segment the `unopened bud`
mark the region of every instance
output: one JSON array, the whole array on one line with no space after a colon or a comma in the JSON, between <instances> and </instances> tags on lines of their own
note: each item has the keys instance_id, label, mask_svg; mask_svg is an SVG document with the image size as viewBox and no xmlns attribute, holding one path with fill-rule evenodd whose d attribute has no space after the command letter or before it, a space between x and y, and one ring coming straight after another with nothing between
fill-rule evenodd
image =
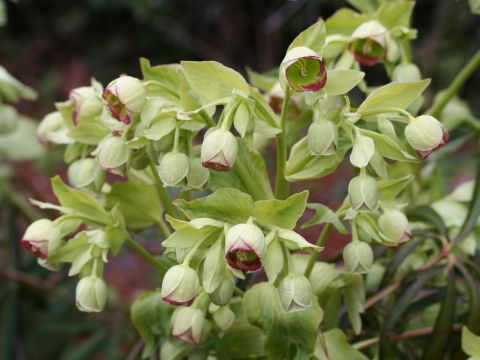
<instances>
[{"instance_id":1,"label":"unopened bud","mask_svg":"<svg viewBox=\"0 0 480 360\"><path fill-rule=\"evenodd\" d=\"M310 91L317 91L321 89L325 86L327 79L327 72L322 60L314 50L304 46L293 48L288 52L282 62L281 67L282 76L294 90L299 92Z\"/></svg>"},{"instance_id":2,"label":"unopened bud","mask_svg":"<svg viewBox=\"0 0 480 360\"><path fill-rule=\"evenodd\" d=\"M336 125L329 121L316 121L311 124L309 128L307 137L309 150L314 155L322 155L326 156L335 154L337 146L337 139L338 135Z\"/></svg>"},{"instance_id":3,"label":"unopened bud","mask_svg":"<svg viewBox=\"0 0 480 360\"><path fill-rule=\"evenodd\" d=\"M408 142L417 152L423 159L429 156L433 151L442 146L448 141L449 135L444 126L435 118L429 115L421 115L411 120L405 129L405 136Z\"/></svg>"},{"instance_id":4,"label":"unopened bud","mask_svg":"<svg viewBox=\"0 0 480 360\"><path fill-rule=\"evenodd\" d=\"M406 82L417 81L421 80L421 74L419 68L415 64L411 63L407 63L405 64L400 64L395 67L392 74L392 80L395 82Z\"/></svg>"},{"instance_id":5,"label":"unopened bud","mask_svg":"<svg viewBox=\"0 0 480 360\"><path fill-rule=\"evenodd\" d=\"M101 167L96 159L89 158L85 158L74 162L69 166L68 171L68 176L69 182L74 188L89 190L94 192L98 192L102 187L105 181L106 173Z\"/></svg>"},{"instance_id":6,"label":"unopened bud","mask_svg":"<svg viewBox=\"0 0 480 360\"><path fill-rule=\"evenodd\" d=\"M7 105L0 105L0 135L7 135L13 132L17 129L18 123L17 118L18 114L15 108L11 106Z\"/></svg>"},{"instance_id":7,"label":"unopened bud","mask_svg":"<svg viewBox=\"0 0 480 360\"><path fill-rule=\"evenodd\" d=\"M125 144L123 138L116 136L110 136L105 138L100 142L99 147L99 152L98 156L101 167L107 170L111 170L119 168L126 164L128 160L130 152L128 148Z\"/></svg>"},{"instance_id":8,"label":"unopened bud","mask_svg":"<svg viewBox=\"0 0 480 360\"><path fill-rule=\"evenodd\" d=\"M186 177L189 170L189 161L188 157L184 154L175 150L164 155L161 159L159 166L159 175L163 182L167 186L183 186Z\"/></svg>"},{"instance_id":9,"label":"unopened bud","mask_svg":"<svg viewBox=\"0 0 480 360\"><path fill-rule=\"evenodd\" d=\"M377 209L378 205L378 186L377 182L373 177L366 175L359 175L351 180L348 187L348 192L350 204L352 208L357 211L373 211Z\"/></svg>"},{"instance_id":10,"label":"unopened bud","mask_svg":"<svg viewBox=\"0 0 480 360\"><path fill-rule=\"evenodd\" d=\"M202 310L196 308L182 307L175 311L172 317L173 326L172 327L172 335L178 339L198 346L203 340L205 318Z\"/></svg>"},{"instance_id":11,"label":"unopened bud","mask_svg":"<svg viewBox=\"0 0 480 360\"><path fill-rule=\"evenodd\" d=\"M129 124L134 117L141 112L146 100L146 90L142 83L139 79L128 76L121 76L111 82L103 92L103 97L107 102L110 109L114 117L120 121L124 122L125 124Z\"/></svg>"},{"instance_id":12,"label":"unopened bud","mask_svg":"<svg viewBox=\"0 0 480 360\"><path fill-rule=\"evenodd\" d=\"M69 130L62 115L59 111L55 111L46 115L41 121L37 129L37 135L41 143L45 145L60 144L69 144L74 142L67 134Z\"/></svg>"},{"instance_id":13,"label":"unopened bud","mask_svg":"<svg viewBox=\"0 0 480 360\"><path fill-rule=\"evenodd\" d=\"M209 295L212 302L216 305L220 306L224 306L228 304L233 295L235 286L234 281L232 276L229 271L226 276L222 279L219 286Z\"/></svg>"},{"instance_id":14,"label":"unopened bud","mask_svg":"<svg viewBox=\"0 0 480 360\"><path fill-rule=\"evenodd\" d=\"M387 55L387 48L389 40L387 29L375 19L362 24L353 32L352 36L353 40L349 43L349 49L353 54L356 61L363 65L372 66L385 59Z\"/></svg>"},{"instance_id":15,"label":"unopened bud","mask_svg":"<svg viewBox=\"0 0 480 360\"><path fill-rule=\"evenodd\" d=\"M378 226L384 239L393 244L393 245L402 244L409 241L412 237L410 229L408 220L404 213L398 210L394 209L395 210L389 210L380 216L378 220Z\"/></svg>"},{"instance_id":16,"label":"unopened bud","mask_svg":"<svg viewBox=\"0 0 480 360\"><path fill-rule=\"evenodd\" d=\"M238 150L238 145L237 140L234 135L230 132L221 128L217 128L207 133L201 147L201 157L202 165L207 168L210 168L217 171L229 171L233 165L236 159Z\"/></svg>"},{"instance_id":17,"label":"unopened bud","mask_svg":"<svg viewBox=\"0 0 480 360\"><path fill-rule=\"evenodd\" d=\"M221 331L225 331L229 329L233 323L235 319L235 315L231 309L227 306L222 306L224 307L221 307L217 310L213 312L213 319L215 323Z\"/></svg>"},{"instance_id":18,"label":"unopened bud","mask_svg":"<svg viewBox=\"0 0 480 360\"><path fill-rule=\"evenodd\" d=\"M54 253L58 249L61 244L61 235L59 229L51 220L45 219L40 219L32 223L26 230L25 234L20 242L22 246L28 249L36 256L42 259L46 259Z\"/></svg>"},{"instance_id":19,"label":"unopened bud","mask_svg":"<svg viewBox=\"0 0 480 360\"><path fill-rule=\"evenodd\" d=\"M310 280L303 275L292 275L290 274L283 278L278 287L279 296L285 311L290 312L302 311L311 307L312 303L312 290Z\"/></svg>"},{"instance_id":20,"label":"unopened bud","mask_svg":"<svg viewBox=\"0 0 480 360\"><path fill-rule=\"evenodd\" d=\"M369 244L365 242L357 241L352 241L344 248L343 253L343 257L346 268L353 274L363 274L368 272L372 266L374 257L373 251Z\"/></svg>"},{"instance_id":21,"label":"unopened bud","mask_svg":"<svg viewBox=\"0 0 480 360\"><path fill-rule=\"evenodd\" d=\"M261 260L265 253L266 247L264 234L260 228L253 224L239 224L232 227L227 233L225 243L226 258L229 265L234 268L240 270L246 270L255 271L260 269L262 265Z\"/></svg>"},{"instance_id":22,"label":"unopened bud","mask_svg":"<svg viewBox=\"0 0 480 360\"><path fill-rule=\"evenodd\" d=\"M73 103L74 110L73 111L73 116L72 116L74 124L77 125L83 121L87 120L92 119L101 114L103 110L104 106L101 99L97 94L93 87L84 86L71 90L69 94L69 98Z\"/></svg>"},{"instance_id":23,"label":"unopened bud","mask_svg":"<svg viewBox=\"0 0 480 360\"><path fill-rule=\"evenodd\" d=\"M76 290L76 304L77 308L81 311L88 312L101 312L104 308L106 303L107 295L107 287L104 281L100 278L93 276L88 276L82 278L77 285Z\"/></svg>"},{"instance_id":24,"label":"unopened bud","mask_svg":"<svg viewBox=\"0 0 480 360\"><path fill-rule=\"evenodd\" d=\"M172 267L167 271L163 279L162 286L162 294L163 300L177 306L181 305L190 306L193 302L198 291L199 281L197 273L187 265L181 264Z\"/></svg>"},{"instance_id":25,"label":"unopened bud","mask_svg":"<svg viewBox=\"0 0 480 360\"><path fill-rule=\"evenodd\" d=\"M203 190L208 184L210 178L210 174L208 169L202 166L201 160L198 158L189 158L189 169L186 177L187 181L187 184L190 189L197 190Z\"/></svg>"}]
</instances>

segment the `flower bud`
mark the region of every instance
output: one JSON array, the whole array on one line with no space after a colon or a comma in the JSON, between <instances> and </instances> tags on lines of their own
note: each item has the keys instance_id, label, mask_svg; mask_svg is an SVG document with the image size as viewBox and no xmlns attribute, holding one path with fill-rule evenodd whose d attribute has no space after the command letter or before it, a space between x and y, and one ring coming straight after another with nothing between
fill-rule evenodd
<instances>
[{"instance_id":1,"label":"flower bud","mask_svg":"<svg viewBox=\"0 0 480 360\"><path fill-rule=\"evenodd\" d=\"M141 112L146 100L146 90L139 79L128 76L121 76L110 83L104 91L102 97L106 100L111 111L114 117L120 121L124 122L126 124L130 124L131 120L139 113Z\"/></svg>"},{"instance_id":2,"label":"flower bud","mask_svg":"<svg viewBox=\"0 0 480 360\"><path fill-rule=\"evenodd\" d=\"M398 210L394 209L395 210L389 210L380 216L377 223L380 230L384 238L389 242L395 245L404 243L409 241L412 237L410 229L408 220L404 213Z\"/></svg>"},{"instance_id":3,"label":"flower bud","mask_svg":"<svg viewBox=\"0 0 480 360\"><path fill-rule=\"evenodd\" d=\"M405 64L400 64L395 67L392 74L392 80L395 82L406 82L417 81L421 80L421 74L419 68L415 64L411 63L407 63Z\"/></svg>"},{"instance_id":4,"label":"flower bud","mask_svg":"<svg viewBox=\"0 0 480 360\"><path fill-rule=\"evenodd\" d=\"M307 47L302 46L293 48L288 52L282 62L281 67L282 76L294 90L299 92L310 91L317 91L321 89L325 86L327 79L327 72L322 60L315 51Z\"/></svg>"},{"instance_id":5,"label":"flower bud","mask_svg":"<svg viewBox=\"0 0 480 360\"><path fill-rule=\"evenodd\" d=\"M99 151L98 156L101 167L107 170L111 170L119 168L126 164L128 160L129 156L129 149L125 144L123 139L117 136L110 136L105 138L100 142L99 147Z\"/></svg>"},{"instance_id":6,"label":"flower bud","mask_svg":"<svg viewBox=\"0 0 480 360\"><path fill-rule=\"evenodd\" d=\"M359 175L351 180L348 187L348 192L350 204L352 208L357 211L373 211L377 209L378 205L378 186L377 182L373 177L366 175Z\"/></svg>"},{"instance_id":7,"label":"flower bud","mask_svg":"<svg viewBox=\"0 0 480 360\"><path fill-rule=\"evenodd\" d=\"M424 159L430 155L433 151L442 146L448 141L449 135L444 126L435 118L429 115L421 115L411 120L405 129L405 136L409 144L415 149L419 156L420 156Z\"/></svg>"},{"instance_id":8,"label":"flower bud","mask_svg":"<svg viewBox=\"0 0 480 360\"><path fill-rule=\"evenodd\" d=\"M231 228L227 233L225 243L226 258L229 265L234 268L240 270L245 270L256 271L262 267L261 259L264 255L266 250L265 238L262 230L253 224L237 224Z\"/></svg>"},{"instance_id":9,"label":"flower bud","mask_svg":"<svg viewBox=\"0 0 480 360\"><path fill-rule=\"evenodd\" d=\"M0 108L0 135L7 135L15 131L18 125L17 118L18 114L15 108L11 106L6 105L2 105Z\"/></svg>"},{"instance_id":10,"label":"flower bud","mask_svg":"<svg viewBox=\"0 0 480 360\"><path fill-rule=\"evenodd\" d=\"M221 331L226 331L230 328L233 323L235 319L235 315L231 309L227 306L222 306L224 307L221 307L217 310L213 312L213 319L215 323Z\"/></svg>"},{"instance_id":11,"label":"flower bud","mask_svg":"<svg viewBox=\"0 0 480 360\"><path fill-rule=\"evenodd\" d=\"M162 294L163 300L177 306L181 305L190 306L194 300L198 290L199 282L197 273L191 268L183 264L172 266L168 271L167 271L163 279L162 286Z\"/></svg>"},{"instance_id":12,"label":"flower bud","mask_svg":"<svg viewBox=\"0 0 480 360\"><path fill-rule=\"evenodd\" d=\"M201 147L201 157L202 165L207 168L210 168L217 171L229 171L233 165L236 159L238 150L238 145L237 140L232 133L223 129L219 128L207 133Z\"/></svg>"},{"instance_id":13,"label":"flower bud","mask_svg":"<svg viewBox=\"0 0 480 360\"><path fill-rule=\"evenodd\" d=\"M81 122L85 120L92 119L101 114L103 110L104 106L101 99L93 88L94 87L84 86L71 90L69 94L69 99L72 101L74 109L72 118L75 125L77 125Z\"/></svg>"},{"instance_id":14,"label":"flower bud","mask_svg":"<svg viewBox=\"0 0 480 360\"><path fill-rule=\"evenodd\" d=\"M279 296L285 311L290 312L302 311L311 307L312 303L312 290L310 280L303 275L294 275L290 274L283 278L278 287Z\"/></svg>"},{"instance_id":15,"label":"flower bud","mask_svg":"<svg viewBox=\"0 0 480 360\"><path fill-rule=\"evenodd\" d=\"M329 121L316 121L311 124L309 128L307 137L309 150L314 155L324 155L326 156L335 154L337 146L337 139L338 135L336 125Z\"/></svg>"},{"instance_id":16,"label":"flower bud","mask_svg":"<svg viewBox=\"0 0 480 360\"><path fill-rule=\"evenodd\" d=\"M371 20L360 25L352 34L352 40L349 45L349 49L353 54L356 61L363 65L372 66L385 59L387 55L387 48L389 40L387 29L376 20Z\"/></svg>"},{"instance_id":17,"label":"flower bud","mask_svg":"<svg viewBox=\"0 0 480 360\"><path fill-rule=\"evenodd\" d=\"M69 144L74 142L67 134L69 130L62 115L59 111L55 111L46 115L41 121L37 129L37 135L40 141L43 145L60 144Z\"/></svg>"},{"instance_id":18,"label":"flower bud","mask_svg":"<svg viewBox=\"0 0 480 360\"><path fill-rule=\"evenodd\" d=\"M178 339L195 345L199 345L203 339L205 318L202 310L196 308L182 307L175 311L172 317L173 326L172 327L172 335Z\"/></svg>"},{"instance_id":19,"label":"flower bud","mask_svg":"<svg viewBox=\"0 0 480 360\"><path fill-rule=\"evenodd\" d=\"M202 164L199 158L189 158L189 169L186 177L187 179L187 183L188 187L194 190L202 190L206 187L208 183L210 178L210 174L208 169L202 166Z\"/></svg>"},{"instance_id":20,"label":"flower bud","mask_svg":"<svg viewBox=\"0 0 480 360\"><path fill-rule=\"evenodd\" d=\"M84 158L76 161L71 164L68 169L68 175L69 183L74 187L80 189L90 190L94 192L99 192L103 185L105 181L106 174L103 170L99 164L96 159L88 158Z\"/></svg>"},{"instance_id":21,"label":"flower bud","mask_svg":"<svg viewBox=\"0 0 480 360\"><path fill-rule=\"evenodd\" d=\"M36 256L42 259L46 259L56 251L61 244L61 236L60 231L56 225L51 220L45 219L40 219L28 226L20 243L24 247L30 250Z\"/></svg>"},{"instance_id":22,"label":"flower bud","mask_svg":"<svg viewBox=\"0 0 480 360\"><path fill-rule=\"evenodd\" d=\"M372 266L374 257L373 251L369 244L365 242L357 241L352 241L344 248L343 253L343 257L346 268L353 274L363 274L368 272Z\"/></svg>"},{"instance_id":23,"label":"flower bud","mask_svg":"<svg viewBox=\"0 0 480 360\"><path fill-rule=\"evenodd\" d=\"M159 166L159 175L163 182L167 186L184 186L183 181L186 177L189 170L189 161L188 157L184 154L175 150L164 155L161 159Z\"/></svg>"},{"instance_id":24,"label":"flower bud","mask_svg":"<svg viewBox=\"0 0 480 360\"><path fill-rule=\"evenodd\" d=\"M224 306L228 304L233 295L235 286L234 281L232 275L228 271L228 275L224 277L221 281L219 286L209 295L212 302L216 305L220 306Z\"/></svg>"},{"instance_id":25,"label":"flower bud","mask_svg":"<svg viewBox=\"0 0 480 360\"><path fill-rule=\"evenodd\" d=\"M100 278L93 276L86 276L81 279L78 283L76 289L76 304L77 308L81 311L88 312L100 312L104 309L107 297L107 287L104 281Z\"/></svg>"}]
</instances>

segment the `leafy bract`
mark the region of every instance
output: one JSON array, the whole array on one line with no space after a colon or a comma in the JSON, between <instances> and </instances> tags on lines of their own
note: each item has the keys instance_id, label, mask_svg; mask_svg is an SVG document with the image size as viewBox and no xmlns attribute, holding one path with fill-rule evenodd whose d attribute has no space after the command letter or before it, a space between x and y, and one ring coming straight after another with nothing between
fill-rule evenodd
<instances>
[{"instance_id":1,"label":"leafy bract","mask_svg":"<svg viewBox=\"0 0 480 360\"><path fill-rule=\"evenodd\" d=\"M290 230L294 229L298 220L302 215L306 207L308 195L308 191L304 191L291 196L285 200L278 200L276 199L259 201L255 202L255 217L261 224L275 226L281 228Z\"/></svg>"}]
</instances>

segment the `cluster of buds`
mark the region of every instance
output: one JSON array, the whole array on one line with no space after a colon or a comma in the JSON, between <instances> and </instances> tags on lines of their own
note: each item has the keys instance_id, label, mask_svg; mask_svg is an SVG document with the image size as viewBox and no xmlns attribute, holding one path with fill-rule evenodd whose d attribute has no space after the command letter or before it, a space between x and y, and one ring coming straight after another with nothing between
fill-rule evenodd
<instances>
[{"instance_id":1,"label":"cluster of buds","mask_svg":"<svg viewBox=\"0 0 480 360\"><path fill-rule=\"evenodd\" d=\"M405 136L408 142L424 160L435 150L442 146L448 141L449 135L444 126L435 118L429 115L421 115L410 120L405 129Z\"/></svg>"}]
</instances>

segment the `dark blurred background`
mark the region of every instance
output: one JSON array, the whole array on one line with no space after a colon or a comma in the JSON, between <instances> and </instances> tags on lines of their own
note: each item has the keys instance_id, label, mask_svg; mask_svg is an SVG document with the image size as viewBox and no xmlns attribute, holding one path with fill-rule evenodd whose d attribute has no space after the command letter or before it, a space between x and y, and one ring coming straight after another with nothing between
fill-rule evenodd
<instances>
[{"instance_id":1,"label":"dark blurred background","mask_svg":"<svg viewBox=\"0 0 480 360\"><path fill-rule=\"evenodd\" d=\"M39 120L47 113L54 110L53 102L67 99L69 89L88 84L91 75L105 85L122 73L140 77L139 57L148 57L153 65L178 62L182 60L216 60L245 74L247 66L257 71L265 71L279 64L288 45L297 34L321 17L327 18L347 2L338 0L204 0L85 0L81 1L21 0L17 2L7 2L8 23L0 31L0 64L16 77L39 92L38 101L21 101L18 111ZM124 359L130 354L133 360L142 345L129 322L128 305L144 290L151 290L157 285L151 268L135 255L125 253L107 265L105 276L111 290L109 306L105 314L88 316L75 310L73 297L75 282L67 279L66 272L51 273L38 267L33 256L17 248L14 254L0 245L0 263L9 257L21 259L16 269L2 267L0 285L4 278L13 289L14 298L2 297L4 287L0 286L1 314L10 314L12 318L0 320L0 348L11 347L15 352L0 352L11 359ZM430 103L434 93L448 86L456 74L480 46L480 16L471 15L467 0L419 0L415 8L413 26L418 29L418 38L413 44L414 59L424 76L434 79L426 92L426 105ZM50 191L49 178L55 172L64 173L60 154L53 155L40 166L23 163L12 164L18 174L14 185L26 195L45 201L55 201ZM336 206L346 193L347 179L353 175L349 166L341 166L337 172L316 183L295 185L311 190L311 199ZM476 71L459 94L468 101L475 116L480 116L480 72ZM474 151L472 145L467 143L460 158L452 162L451 173L456 173L451 185L472 177L471 161L461 161ZM335 234L327 243L327 250L321 255L325 259L335 255L348 238ZM388 81L382 66L366 69L370 84L380 84ZM155 237L154 229L138 235L138 240L155 253L160 251L159 242L147 241ZM10 230L9 237L20 238L26 220L17 220ZM319 229L312 228L302 233L311 240L315 240ZM14 219L2 219L7 224Z\"/></svg>"}]
</instances>

